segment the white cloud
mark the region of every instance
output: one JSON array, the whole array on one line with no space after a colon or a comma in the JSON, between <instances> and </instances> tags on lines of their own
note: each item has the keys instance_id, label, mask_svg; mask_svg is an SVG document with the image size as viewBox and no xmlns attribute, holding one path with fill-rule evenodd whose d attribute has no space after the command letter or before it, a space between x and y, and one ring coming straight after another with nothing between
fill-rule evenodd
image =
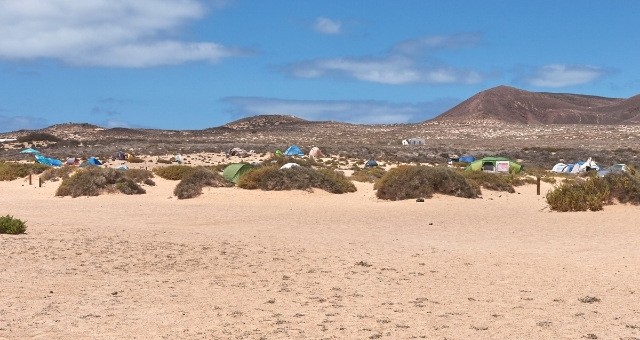
<instances>
[{"instance_id":1,"label":"white cloud","mask_svg":"<svg viewBox=\"0 0 640 340\"><path fill-rule=\"evenodd\" d=\"M318 17L315 21L314 26L314 30L320 33L325 34L333 34L333 35L341 33L342 23L339 21L323 17Z\"/></svg>"},{"instance_id":2,"label":"white cloud","mask_svg":"<svg viewBox=\"0 0 640 340\"><path fill-rule=\"evenodd\" d=\"M439 61L434 57L426 58L422 57L425 52L432 53L442 49L468 47L479 43L481 36L477 34L459 34L450 36L432 36L403 42L394 46L388 54L378 57L330 58L304 61L287 66L285 70L295 77L306 78L316 78L328 76L334 76L350 78L368 82L393 85L414 84L424 83L429 84L473 84L481 82L483 78L481 72L451 66Z\"/></svg>"},{"instance_id":3,"label":"white cloud","mask_svg":"<svg viewBox=\"0 0 640 340\"><path fill-rule=\"evenodd\" d=\"M390 56L385 58L371 59L324 59L292 65L289 69L294 76L305 78L316 78L324 76L341 76L369 82L394 85L422 83L437 84L451 84L455 83L472 84L482 81L482 76L479 72L439 65L431 66L418 65L413 59L397 56Z\"/></svg>"},{"instance_id":4,"label":"white cloud","mask_svg":"<svg viewBox=\"0 0 640 340\"><path fill-rule=\"evenodd\" d=\"M533 71L532 74L526 77L526 82L533 86L546 87L552 87L554 88L585 84L593 81L601 77L606 73L604 69L597 67L586 65L572 65L552 64L543 66Z\"/></svg>"},{"instance_id":5,"label":"white cloud","mask_svg":"<svg viewBox=\"0 0 640 340\"><path fill-rule=\"evenodd\" d=\"M184 42L175 38L182 27L190 21L203 18L206 13L206 7L197 0L85 0L81 1L67 0L3 0L0 5L0 58L13 60L45 58L57 59L73 65L125 67L147 67L176 64L193 61L216 62L223 58L243 54L240 50L223 46L210 42Z\"/></svg>"},{"instance_id":6,"label":"white cloud","mask_svg":"<svg viewBox=\"0 0 640 340\"><path fill-rule=\"evenodd\" d=\"M235 117L243 117L264 114L287 114L314 121L323 121L332 120L351 123L366 124L384 124L418 122L434 117L459 103L456 99L442 99L431 102L413 104L409 103L391 103L383 101L340 101L318 100L291 100L272 98L250 97L229 97L222 100L233 107L232 112Z\"/></svg>"}]
</instances>

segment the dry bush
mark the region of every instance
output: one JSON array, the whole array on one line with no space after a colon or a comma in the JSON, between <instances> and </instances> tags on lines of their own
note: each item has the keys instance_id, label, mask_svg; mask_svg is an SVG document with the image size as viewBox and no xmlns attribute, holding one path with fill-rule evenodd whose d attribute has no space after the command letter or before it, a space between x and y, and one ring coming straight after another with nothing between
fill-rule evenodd
<instances>
[{"instance_id":1,"label":"dry bush","mask_svg":"<svg viewBox=\"0 0 640 340\"><path fill-rule=\"evenodd\" d=\"M205 186L212 187L229 187L234 185L233 183L226 180L223 176L218 173L213 172L203 167L197 167L180 181L174 190L174 195L181 199L193 198L202 194L202 190Z\"/></svg>"},{"instance_id":2,"label":"dry bush","mask_svg":"<svg viewBox=\"0 0 640 340\"><path fill-rule=\"evenodd\" d=\"M151 180L154 176L153 172L149 170L143 169L129 169L125 171L124 172L125 177L131 179L136 183L144 183L148 185L155 185L155 183Z\"/></svg>"},{"instance_id":3,"label":"dry bush","mask_svg":"<svg viewBox=\"0 0 640 340\"><path fill-rule=\"evenodd\" d=\"M97 196L104 192L114 192L118 191L128 195L133 194L144 194L146 191L137 184L133 179L126 176L126 170L107 169L94 167L81 169L71 176L63 180L56 192L56 196L70 196L74 197L85 196Z\"/></svg>"},{"instance_id":4,"label":"dry bush","mask_svg":"<svg viewBox=\"0 0 640 340\"><path fill-rule=\"evenodd\" d=\"M468 180L485 189L495 191L502 191L512 193L516 192L512 183L516 182L520 185L525 184L517 177L510 174L498 174L479 171L462 171L461 174Z\"/></svg>"},{"instance_id":5,"label":"dry bush","mask_svg":"<svg viewBox=\"0 0 640 340\"><path fill-rule=\"evenodd\" d=\"M158 176L165 179L170 180L182 180L186 176L195 171L195 167L184 165L173 165L165 167L157 167L153 169L153 173Z\"/></svg>"},{"instance_id":6,"label":"dry bush","mask_svg":"<svg viewBox=\"0 0 640 340\"><path fill-rule=\"evenodd\" d=\"M61 139L51 134L42 132L33 132L26 135L17 138L18 143L19 142L23 142L44 141L57 142L61 141Z\"/></svg>"},{"instance_id":7,"label":"dry bush","mask_svg":"<svg viewBox=\"0 0 640 340\"><path fill-rule=\"evenodd\" d=\"M585 210L597 211L602 209L610 194L609 190L604 181L599 178L589 178L585 180L580 179L572 181L566 181L551 191L547 193L546 198L547 202L552 210L565 212L568 211L587 211Z\"/></svg>"},{"instance_id":8,"label":"dry bush","mask_svg":"<svg viewBox=\"0 0 640 340\"><path fill-rule=\"evenodd\" d=\"M40 164L36 163L16 163L0 161L0 181L10 181L28 176L31 172L37 174L43 172L50 167Z\"/></svg>"},{"instance_id":9,"label":"dry bush","mask_svg":"<svg viewBox=\"0 0 640 340\"><path fill-rule=\"evenodd\" d=\"M386 170L382 168L378 167L367 168L363 169L356 166L354 169L354 173L350 176L350 179L356 181L373 183L382 177L386 174Z\"/></svg>"},{"instance_id":10,"label":"dry bush","mask_svg":"<svg viewBox=\"0 0 640 340\"><path fill-rule=\"evenodd\" d=\"M412 166L404 165L388 171L374 186L377 190L376 194L378 198L392 200L398 200L420 198L431 198L434 193L438 193L460 197L471 198L476 198L480 193L479 187L468 181L458 172L448 168L442 167Z\"/></svg>"},{"instance_id":11,"label":"dry bush","mask_svg":"<svg viewBox=\"0 0 640 340\"><path fill-rule=\"evenodd\" d=\"M287 169L280 169L276 167L263 167L254 169L244 174L240 179L238 186L245 189L278 190L310 190L313 188L323 189L329 192L338 194L356 191L355 185L345 177L343 173L334 171L329 169L319 169L317 170L300 166Z\"/></svg>"},{"instance_id":12,"label":"dry bush","mask_svg":"<svg viewBox=\"0 0 640 340\"><path fill-rule=\"evenodd\" d=\"M60 179L64 179L69 177L77 168L70 166L62 166L64 167L55 168L53 167L46 170L39 176L43 181L56 181Z\"/></svg>"}]
</instances>

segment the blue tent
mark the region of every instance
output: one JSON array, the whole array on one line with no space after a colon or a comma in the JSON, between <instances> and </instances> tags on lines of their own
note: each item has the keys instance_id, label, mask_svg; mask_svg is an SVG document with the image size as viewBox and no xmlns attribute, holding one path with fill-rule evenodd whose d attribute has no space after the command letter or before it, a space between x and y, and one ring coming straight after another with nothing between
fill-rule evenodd
<instances>
[{"instance_id":1,"label":"blue tent","mask_svg":"<svg viewBox=\"0 0 640 340\"><path fill-rule=\"evenodd\" d=\"M365 164L365 167L374 167L378 166L378 163L373 159L368 160Z\"/></svg>"},{"instance_id":2,"label":"blue tent","mask_svg":"<svg viewBox=\"0 0 640 340\"><path fill-rule=\"evenodd\" d=\"M470 163L474 162L476 160L475 157L474 157L470 155L464 155L460 157L459 158L458 162Z\"/></svg>"},{"instance_id":3,"label":"blue tent","mask_svg":"<svg viewBox=\"0 0 640 340\"><path fill-rule=\"evenodd\" d=\"M87 164L97 166L102 165L102 164L97 158L93 157L89 157L87 160Z\"/></svg>"},{"instance_id":4,"label":"blue tent","mask_svg":"<svg viewBox=\"0 0 640 340\"><path fill-rule=\"evenodd\" d=\"M20 153L29 154L39 154L41 153L37 150L32 148L27 148L21 151L20 152Z\"/></svg>"},{"instance_id":5,"label":"blue tent","mask_svg":"<svg viewBox=\"0 0 640 340\"><path fill-rule=\"evenodd\" d=\"M285 156L304 156L304 154L301 150L297 145L291 145L284 153Z\"/></svg>"},{"instance_id":6,"label":"blue tent","mask_svg":"<svg viewBox=\"0 0 640 340\"><path fill-rule=\"evenodd\" d=\"M52 166L62 166L63 162L57 159L51 158L50 158L37 154L35 154L36 161L41 164Z\"/></svg>"}]
</instances>

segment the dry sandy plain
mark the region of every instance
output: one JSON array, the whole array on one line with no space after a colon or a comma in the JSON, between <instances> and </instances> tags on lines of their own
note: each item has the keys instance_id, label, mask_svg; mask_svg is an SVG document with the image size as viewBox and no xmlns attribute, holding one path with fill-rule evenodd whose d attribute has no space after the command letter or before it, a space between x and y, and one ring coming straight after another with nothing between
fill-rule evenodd
<instances>
[{"instance_id":1,"label":"dry sandy plain","mask_svg":"<svg viewBox=\"0 0 640 340\"><path fill-rule=\"evenodd\" d=\"M412 200L393 202L377 200L371 183L356 183L358 192L336 196L323 191L262 192L230 188L206 188L200 197L179 201L171 194L176 183L156 178L156 185L140 196L110 195L86 198L54 197L58 183L30 184L24 179L0 183L0 212L28 221L27 234L0 236L0 339L582 339L640 339L640 230L640 209L632 206L609 206L600 212L560 213L548 211L543 194L552 187L543 183L542 195L537 197L535 185L519 187L515 194L484 191L483 198L474 200L440 196L419 203Z\"/></svg>"}]
</instances>

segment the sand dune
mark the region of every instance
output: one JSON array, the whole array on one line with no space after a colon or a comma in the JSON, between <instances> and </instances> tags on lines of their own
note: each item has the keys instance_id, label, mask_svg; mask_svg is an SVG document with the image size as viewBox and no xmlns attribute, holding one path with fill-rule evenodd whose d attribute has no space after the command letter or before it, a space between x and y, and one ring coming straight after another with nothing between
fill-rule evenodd
<instances>
[{"instance_id":1,"label":"sand dune","mask_svg":"<svg viewBox=\"0 0 640 340\"><path fill-rule=\"evenodd\" d=\"M412 200L391 202L377 200L371 184L358 183L358 192L336 196L322 191L263 192L229 188L211 188L195 199L179 201L171 195L176 182L156 179L157 185L140 196L110 195L86 198L53 197L58 183L47 183L41 189L22 180L0 182L1 212L28 221L28 234L16 236L0 235L0 339L89 339L280 339L284 338L393 339L640 339L640 286L639 209L631 206L607 206L602 212L566 213L549 212L542 196L535 196L535 186L518 187L516 195L486 191L482 199L471 200L439 196L420 204Z\"/></svg>"}]
</instances>

